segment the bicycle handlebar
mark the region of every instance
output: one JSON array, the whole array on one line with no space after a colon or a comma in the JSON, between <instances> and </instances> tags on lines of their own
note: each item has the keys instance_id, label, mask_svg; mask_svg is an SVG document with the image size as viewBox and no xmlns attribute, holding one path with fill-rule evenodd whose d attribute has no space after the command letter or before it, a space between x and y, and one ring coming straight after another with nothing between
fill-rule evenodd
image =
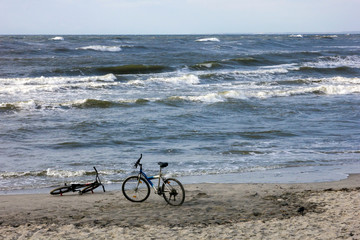
<instances>
[{"instance_id":1,"label":"bicycle handlebar","mask_svg":"<svg viewBox=\"0 0 360 240\"><path fill-rule=\"evenodd\" d=\"M134 165L136 168L137 168L140 163L141 158L142 160L142 155L141 153L140 157Z\"/></svg>"},{"instance_id":2,"label":"bicycle handlebar","mask_svg":"<svg viewBox=\"0 0 360 240\"><path fill-rule=\"evenodd\" d=\"M97 169L96 169L94 165L93 167L96 173L96 178L100 183L101 185L101 183Z\"/></svg>"},{"instance_id":3,"label":"bicycle handlebar","mask_svg":"<svg viewBox=\"0 0 360 240\"><path fill-rule=\"evenodd\" d=\"M105 188L103 184L102 183L97 170L94 165L93 167L96 173L96 180L102 187L104 192L105 192Z\"/></svg>"}]
</instances>

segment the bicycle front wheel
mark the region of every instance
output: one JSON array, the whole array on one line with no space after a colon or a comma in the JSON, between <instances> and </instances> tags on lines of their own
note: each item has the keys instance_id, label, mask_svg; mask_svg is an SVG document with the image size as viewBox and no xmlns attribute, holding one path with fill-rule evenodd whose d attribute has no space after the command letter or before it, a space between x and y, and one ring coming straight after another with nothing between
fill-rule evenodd
<instances>
[{"instance_id":1,"label":"bicycle front wheel","mask_svg":"<svg viewBox=\"0 0 360 240\"><path fill-rule=\"evenodd\" d=\"M162 187L162 193L164 198L167 203L174 206L177 206L182 205L185 199L185 192L184 188L180 182L176 179L172 178L167 178L169 179L165 179L163 184Z\"/></svg>"},{"instance_id":2,"label":"bicycle front wheel","mask_svg":"<svg viewBox=\"0 0 360 240\"><path fill-rule=\"evenodd\" d=\"M53 195L60 195L58 194L62 195L64 193L71 191L71 188L68 186L63 186L56 188L51 191L50 194Z\"/></svg>"},{"instance_id":3,"label":"bicycle front wheel","mask_svg":"<svg viewBox=\"0 0 360 240\"><path fill-rule=\"evenodd\" d=\"M129 201L136 202L142 202L146 200L149 197L150 193L150 187L147 181L142 177L135 176L131 176L126 179L125 180L122 185L122 191L124 195Z\"/></svg>"},{"instance_id":4,"label":"bicycle front wheel","mask_svg":"<svg viewBox=\"0 0 360 240\"><path fill-rule=\"evenodd\" d=\"M82 190L80 192L82 193L80 194L85 193L91 191L92 191L101 185L97 183L96 183L92 185L90 185L86 187Z\"/></svg>"}]
</instances>

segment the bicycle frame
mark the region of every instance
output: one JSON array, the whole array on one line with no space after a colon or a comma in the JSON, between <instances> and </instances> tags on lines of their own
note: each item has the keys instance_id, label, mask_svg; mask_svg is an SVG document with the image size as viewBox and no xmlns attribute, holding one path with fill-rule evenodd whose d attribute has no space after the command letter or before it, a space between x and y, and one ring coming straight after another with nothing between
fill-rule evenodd
<instances>
[{"instance_id":1,"label":"bicycle frame","mask_svg":"<svg viewBox=\"0 0 360 240\"><path fill-rule=\"evenodd\" d=\"M160 170L159 175L152 176L148 177L145 172L143 172L142 168L142 164L139 163L138 165L140 166L140 170L138 176L138 178L139 180L142 175L145 179L150 185L154 190L156 194L162 194L160 186L161 180L163 181L161 170L161 167ZM159 179L158 182L157 188L155 187L153 182L150 180L154 180L155 179Z\"/></svg>"},{"instance_id":2,"label":"bicycle frame","mask_svg":"<svg viewBox=\"0 0 360 240\"><path fill-rule=\"evenodd\" d=\"M65 182L65 185L54 189L50 192L50 194L55 195L60 194L62 197L62 194L70 191L74 192L78 192L80 195L84 193L89 191L93 192L93 190L100 186L102 186L104 192L105 192L105 188L103 184L102 183L97 170L95 167L93 167L95 171L96 175L95 180L94 182L87 183L81 184L83 183L75 183L68 185Z\"/></svg>"}]
</instances>

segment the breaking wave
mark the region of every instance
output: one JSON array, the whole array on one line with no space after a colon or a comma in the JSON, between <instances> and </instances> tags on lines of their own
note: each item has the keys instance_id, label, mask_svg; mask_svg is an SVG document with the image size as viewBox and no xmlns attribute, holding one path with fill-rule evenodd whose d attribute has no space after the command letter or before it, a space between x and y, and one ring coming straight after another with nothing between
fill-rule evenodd
<instances>
[{"instance_id":1,"label":"breaking wave","mask_svg":"<svg viewBox=\"0 0 360 240\"><path fill-rule=\"evenodd\" d=\"M109 86L116 85L116 76L112 74L105 75L99 76L94 76L60 77L44 77L22 78L0 78L1 87L0 90L0 94L13 95L34 93L45 92L53 92L61 90L72 89L85 89L89 88L93 89L102 88Z\"/></svg>"},{"instance_id":2,"label":"breaking wave","mask_svg":"<svg viewBox=\"0 0 360 240\"><path fill-rule=\"evenodd\" d=\"M162 77L150 77L149 79L143 80L132 80L128 82L127 83L127 84L132 85L145 86L145 85L162 83L166 84L179 85L185 86L183 85L195 85L200 83L200 81L199 77L193 74L187 74L185 75L178 76Z\"/></svg>"},{"instance_id":3,"label":"breaking wave","mask_svg":"<svg viewBox=\"0 0 360 240\"><path fill-rule=\"evenodd\" d=\"M195 40L197 42L219 42L221 41L217 38L213 37L214 38L203 38Z\"/></svg>"},{"instance_id":4,"label":"breaking wave","mask_svg":"<svg viewBox=\"0 0 360 240\"><path fill-rule=\"evenodd\" d=\"M93 170L89 171L81 170L74 171L68 170L59 170L47 168L49 169L42 171L31 171L9 172L0 172L0 179L10 179L28 177L45 177L64 178L86 176L95 175L95 173ZM118 173L122 173L125 171L119 170L100 170L99 173L103 175L109 175Z\"/></svg>"},{"instance_id":5,"label":"breaking wave","mask_svg":"<svg viewBox=\"0 0 360 240\"><path fill-rule=\"evenodd\" d=\"M344 67L349 68L360 68L360 57L358 56L344 56L346 57L340 56L330 56L328 57L320 57L318 61L314 62L308 62L303 64L304 67L313 68L332 69Z\"/></svg>"},{"instance_id":6,"label":"breaking wave","mask_svg":"<svg viewBox=\"0 0 360 240\"><path fill-rule=\"evenodd\" d=\"M292 38L303 38L303 35L299 34L293 34L288 37Z\"/></svg>"},{"instance_id":7,"label":"breaking wave","mask_svg":"<svg viewBox=\"0 0 360 240\"><path fill-rule=\"evenodd\" d=\"M172 86L188 87L192 90L185 95L174 95L170 96L162 95L145 98L101 99L93 98L77 99L64 102L53 102L51 100L36 100L32 99L27 101L9 102L0 103L0 112L4 112L28 110L43 110L66 109L72 109L76 108L80 109L101 108L126 107L132 107L145 104L149 102L154 102L170 104L188 101L209 103L224 102L233 99L239 99L244 100L253 98L264 99L275 97L287 97L310 94L323 95L341 95L356 94L360 93L360 78L333 77L331 78L312 78L288 80L289 79L278 80L269 85L267 81L255 83L251 81L245 81L241 84L235 85L224 83L217 83L208 88L211 85L206 85L206 89L199 91L191 86L196 85L202 87L199 77L192 74L187 75L168 77L153 77L143 80L132 80L122 83L115 83L117 84L147 87L156 87L158 90L161 83L162 88L172 88ZM277 71L282 72L277 69L271 69L272 72ZM215 92L210 89L220 89ZM267 73L271 70L263 70ZM109 76L109 80L114 79ZM86 82L87 85L93 83Z\"/></svg>"},{"instance_id":8,"label":"breaking wave","mask_svg":"<svg viewBox=\"0 0 360 240\"><path fill-rule=\"evenodd\" d=\"M295 80L294 81L295 87L288 87L284 88L280 86L266 86L268 85L255 86L249 85L243 89L227 90L229 91L211 92L206 94L195 96L177 96L176 98L181 100L202 102L209 103L223 102L232 99L248 99L252 98L265 99L275 97L285 97L310 94L323 95L339 95L356 94L360 93L360 78L354 78L334 77L334 78ZM300 82L307 83L303 86L298 86Z\"/></svg>"},{"instance_id":9,"label":"breaking wave","mask_svg":"<svg viewBox=\"0 0 360 240\"><path fill-rule=\"evenodd\" d=\"M111 46L95 45L90 45L92 46L88 46L76 48L76 50L89 50L105 52L120 52L122 50L120 46Z\"/></svg>"},{"instance_id":10,"label":"breaking wave","mask_svg":"<svg viewBox=\"0 0 360 240\"><path fill-rule=\"evenodd\" d=\"M60 36L57 36L52 38L49 40L58 41L64 41L64 38Z\"/></svg>"},{"instance_id":11,"label":"breaking wave","mask_svg":"<svg viewBox=\"0 0 360 240\"><path fill-rule=\"evenodd\" d=\"M139 98L137 99L128 99L112 100L90 99L85 99L75 100L67 102L56 103L40 101L41 100L35 100L23 101L11 103L0 103L0 112L21 111L43 110L47 110L64 109L62 110L71 109L83 109L100 108L123 107L130 107L144 104L151 101L156 101L156 98L150 99Z\"/></svg>"}]
</instances>

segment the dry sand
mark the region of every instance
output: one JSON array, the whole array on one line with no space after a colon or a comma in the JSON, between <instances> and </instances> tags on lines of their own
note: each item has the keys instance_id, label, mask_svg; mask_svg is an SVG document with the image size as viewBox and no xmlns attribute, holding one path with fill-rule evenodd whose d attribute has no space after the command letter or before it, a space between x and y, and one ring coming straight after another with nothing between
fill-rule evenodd
<instances>
[{"instance_id":1,"label":"dry sand","mask_svg":"<svg viewBox=\"0 0 360 240\"><path fill-rule=\"evenodd\" d=\"M146 202L140 203L132 203L126 200L120 191L114 191L103 193L99 190L93 194L54 196L49 194L21 195L0 195L0 239L183 239L360 239L360 175L356 174L345 180L335 182L302 184L197 184L185 185L186 197L184 204L179 207L168 206L162 198L152 193L150 198Z\"/></svg>"}]
</instances>

